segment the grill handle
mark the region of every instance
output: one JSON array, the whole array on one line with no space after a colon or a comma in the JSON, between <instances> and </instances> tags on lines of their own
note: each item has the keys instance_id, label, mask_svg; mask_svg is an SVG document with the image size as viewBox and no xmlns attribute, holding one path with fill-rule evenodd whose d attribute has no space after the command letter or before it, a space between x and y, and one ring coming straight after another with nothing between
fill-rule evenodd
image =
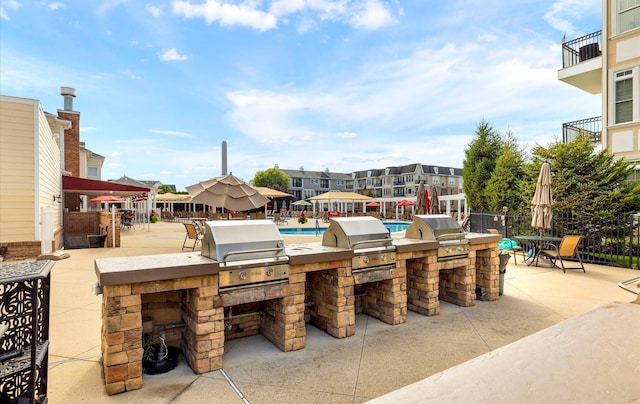
<instances>
[{"instance_id":1,"label":"grill handle","mask_svg":"<svg viewBox=\"0 0 640 404\"><path fill-rule=\"evenodd\" d=\"M233 251L226 253L223 257L222 262L225 263L228 257L234 255L252 254L257 253L270 252L279 253L285 250L281 247L277 247L275 248L259 249L251 250Z\"/></svg>"},{"instance_id":2,"label":"grill handle","mask_svg":"<svg viewBox=\"0 0 640 404\"><path fill-rule=\"evenodd\" d=\"M446 234L442 234L435 237L437 241L453 240L463 238L466 236L466 233L444 233Z\"/></svg>"},{"instance_id":3,"label":"grill handle","mask_svg":"<svg viewBox=\"0 0 640 404\"><path fill-rule=\"evenodd\" d=\"M368 244L376 244L382 242L384 242L386 247L387 246L391 245L392 240L387 238L382 239L363 240L355 242L350 247L354 248L361 245Z\"/></svg>"}]
</instances>

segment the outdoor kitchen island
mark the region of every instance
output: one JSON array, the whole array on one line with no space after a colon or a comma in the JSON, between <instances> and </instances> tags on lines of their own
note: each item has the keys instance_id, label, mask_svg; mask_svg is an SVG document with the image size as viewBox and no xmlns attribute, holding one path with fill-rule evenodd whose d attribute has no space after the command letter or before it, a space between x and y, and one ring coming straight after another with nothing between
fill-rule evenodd
<instances>
[{"instance_id":1,"label":"outdoor kitchen island","mask_svg":"<svg viewBox=\"0 0 640 404\"><path fill-rule=\"evenodd\" d=\"M245 245L251 262L232 261L229 257L242 254L218 251L212 259L213 250L226 244L221 237L215 242L216 225L207 221L209 232L201 253L186 253L102 259L96 260L95 267L103 297L102 354L106 392L113 394L142 388L143 335L151 333L156 342L160 331L164 331L167 345L181 348L187 362L196 374L221 369L225 340L261 333L284 352L305 348L306 323L313 324L339 338L353 335L357 299L366 299L359 303L371 305L367 312L390 324L401 324L406 318L407 290L411 291L406 268L431 265L430 272L438 273L439 266L435 266L437 243L412 240L394 239L395 260L392 266L355 276L351 273L355 250L316 243L297 244L284 247L280 240L274 238L277 248L261 248ZM497 238L484 234L471 238L468 269L462 280L468 283L476 280L495 279L495 285L485 282L488 290L498 296ZM359 282L369 289L357 297L353 287ZM259 227L263 221L238 221L238 226L252 222ZM333 274L328 283L316 281L328 274ZM258 257L265 249L272 258ZM436 287L435 305L438 300ZM439 284L436 274L435 285ZM326 305L319 305L321 299ZM255 231L246 234L259 234Z\"/></svg>"}]
</instances>

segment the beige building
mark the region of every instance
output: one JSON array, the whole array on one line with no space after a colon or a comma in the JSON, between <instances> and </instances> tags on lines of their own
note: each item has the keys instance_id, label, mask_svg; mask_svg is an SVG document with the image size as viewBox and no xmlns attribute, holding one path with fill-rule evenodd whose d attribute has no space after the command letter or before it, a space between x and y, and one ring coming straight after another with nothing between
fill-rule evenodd
<instances>
[{"instance_id":1,"label":"beige building","mask_svg":"<svg viewBox=\"0 0 640 404\"><path fill-rule=\"evenodd\" d=\"M52 252L62 244L62 217L61 150L60 145L65 129L70 129L71 123L54 115L44 112L38 100L6 96L0 96L0 244L7 248L36 251L40 253Z\"/></svg>"},{"instance_id":2,"label":"beige building","mask_svg":"<svg viewBox=\"0 0 640 404\"><path fill-rule=\"evenodd\" d=\"M565 42L562 47L563 66L558 72L558 79L591 94L602 94L602 116L581 119L563 124L563 141L570 141L581 131L588 133L594 142L599 144L617 156L637 164L634 179L640 179L640 0L602 0L602 30Z\"/></svg>"}]
</instances>

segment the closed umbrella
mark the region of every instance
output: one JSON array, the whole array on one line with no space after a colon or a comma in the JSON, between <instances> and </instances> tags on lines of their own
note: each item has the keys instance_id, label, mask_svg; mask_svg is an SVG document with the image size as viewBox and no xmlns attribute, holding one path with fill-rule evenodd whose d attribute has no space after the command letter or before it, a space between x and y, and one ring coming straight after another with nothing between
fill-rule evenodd
<instances>
[{"instance_id":1,"label":"closed umbrella","mask_svg":"<svg viewBox=\"0 0 640 404\"><path fill-rule=\"evenodd\" d=\"M439 214L441 213L440 208L440 206L438 194L436 189L434 185L430 187L429 196L430 199L429 202L430 207L429 212L431 214Z\"/></svg>"},{"instance_id":2,"label":"closed umbrella","mask_svg":"<svg viewBox=\"0 0 640 404\"><path fill-rule=\"evenodd\" d=\"M228 210L243 211L257 208L265 205L269 199L262 195L253 187L231 174L222 176L203 181L186 187L194 203L201 203L213 206L222 207Z\"/></svg>"},{"instance_id":3,"label":"closed umbrella","mask_svg":"<svg viewBox=\"0 0 640 404\"><path fill-rule=\"evenodd\" d=\"M424 183L421 181L419 185L417 190L416 205L416 214L419 215L423 215L427 213L427 205L425 191Z\"/></svg>"},{"instance_id":4,"label":"closed umbrella","mask_svg":"<svg viewBox=\"0 0 640 404\"><path fill-rule=\"evenodd\" d=\"M540 236L547 229L551 229L552 211L552 200L551 179L550 164L547 162L543 162L539 175L534 196L532 200L531 210L532 214L532 219L531 226L539 230Z\"/></svg>"}]
</instances>

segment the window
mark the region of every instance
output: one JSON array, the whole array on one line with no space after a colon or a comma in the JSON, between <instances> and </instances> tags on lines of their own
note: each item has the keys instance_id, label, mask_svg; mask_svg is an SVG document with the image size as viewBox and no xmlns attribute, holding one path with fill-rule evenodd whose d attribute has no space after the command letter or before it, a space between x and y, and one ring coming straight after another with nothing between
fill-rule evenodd
<instances>
[{"instance_id":1,"label":"window","mask_svg":"<svg viewBox=\"0 0 640 404\"><path fill-rule=\"evenodd\" d=\"M325 179L321 179L320 182L320 188L328 189L329 187L329 180Z\"/></svg>"},{"instance_id":2,"label":"window","mask_svg":"<svg viewBox=\"0 0 640 404\"><path fill-rule=\"evenodd\" d=\"M615 78L615 124L629 122L633 120L633 70L627 70L627 71L616 73Z\"/></svg>"},{"instance_id":3,"label":"window","mask_svg":"<svg viewBox=\"0 0 640 404\"><path fill-rule=\"evenodd\" d=\"M620 33L628 31L640 27L640 0L618 0L618 32Z\"/></svg>"},{"instance_id":4,"label":"window","mask_svg":"<svg viewBox=\"0 0 640 404\"><path fill-rule=\"evenodd\" d=\"M98 167L94 167L90 166L88 167L87 168L87 177L90 178L98 178Z\"/></svg>"},{"instance_id":5,"label":"window","mask_svg":"<svg viewBox=\"0 0 640 404\"><path fill-rule=\"evenodd\" d=\"M291 179L292 183L292 187L302 187L302 179L300 178L293 178Z\"/></svg>"}]
</instances>

